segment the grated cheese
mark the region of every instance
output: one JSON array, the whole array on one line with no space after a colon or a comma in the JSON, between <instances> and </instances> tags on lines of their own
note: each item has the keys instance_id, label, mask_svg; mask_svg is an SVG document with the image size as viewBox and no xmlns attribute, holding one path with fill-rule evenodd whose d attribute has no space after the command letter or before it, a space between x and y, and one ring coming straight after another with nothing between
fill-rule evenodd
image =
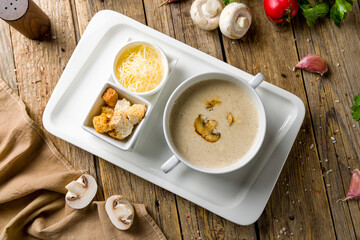
<instances>
[{"instance_id":1,"label":"grated cheese","mask_svg":"<svg viewBox=\"0 0 360 240\"><path fill-rule=\"evenodd\" d=\"M131 91L140 93L143 92L147 92L157 87L160 83L162 79L163 73L163 61L160 54L158 50L151 46L146 44L144 44L128 49L119 59L116 66L116 75L118 79L119 83Z\"/></svg>"}]
</instances>

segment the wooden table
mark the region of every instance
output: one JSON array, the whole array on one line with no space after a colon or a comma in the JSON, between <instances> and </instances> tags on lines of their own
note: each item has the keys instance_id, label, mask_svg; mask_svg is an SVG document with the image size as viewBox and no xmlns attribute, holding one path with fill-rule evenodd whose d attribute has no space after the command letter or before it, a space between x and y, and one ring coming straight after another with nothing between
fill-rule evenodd
<instances>
[{"instance_id":1,"label":"wooden table","mask_svg":"<svg viewBox=\"0 0 360 240\"><path fill-rule=\"evenodd\" d=\"M248 226L239 226L223 219L200 207L51 135L51 137L57 147L77 169L85 169L96 178L101 189L97 194L100 200L115 194L123 194L134 202L144 203L148 211L169 239L336 239L360 239L360 201L336 202L347 194L352 170L360 167L360 137L359 124L351 118L352 97L360 92L360 20L359 1L354 2L354 8L340 29L327 20L322 20L310 29L301 16L297 16L292 23L281 26L272 25L264 14L262 1L243 1L251 8L253 15L253 23L249 32L240 40L230 40L222 36L218 30L206 32L193 25L189 11L192 1L188 0L158 8L162 0L34 0L49 15L52 25L52 40L39 42L27 39L0 20L0 76L21 96L28 108L29 115L42 127L42 114L49 98L76 45L93 15L103 9L111 9L121 13L228 63L253 74L261 71L266 77L267 81L295 94L303 100L307 113L302 127L266 207L260 218L255 224ZM329 67L329 73L324 77L311 73L291 70L299 59L311 52L323 56Z\"/></svg>"}]
</instances>

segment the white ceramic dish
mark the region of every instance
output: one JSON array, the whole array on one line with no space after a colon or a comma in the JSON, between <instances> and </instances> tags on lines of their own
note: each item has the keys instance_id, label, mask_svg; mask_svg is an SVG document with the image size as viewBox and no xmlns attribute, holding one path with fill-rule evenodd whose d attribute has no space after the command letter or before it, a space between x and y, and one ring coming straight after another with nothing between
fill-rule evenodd
<instances>
[{"instance_id":1,"label":"white ceramic dish","mask_svg":"<svg viewBox=\"0 0 360 240\"><path fill-rule=\"evenodd\" d=\"M266 117L263 104L255 89L263 82L265 78L263 74L259 73L248 82L229 74L216 72L209 72L202 74L196 75L186 80L177 87L171 95L165 107L163 121L164 136L169 147L174 154L175 155L165 162L160 168L166 173L167 173L177 166L180 161L194 169L201 172L215 174L222 174L234 171L244 166L252 160L260 149L264 139L266 130ZM191 86L202 81L207 81L210 79L218 79L230 82L235 84L246 90L253 100L254 101L259 118L258 127L258 132L252 147L249 150L242 158L242 159L235 164L222 168L208 169L196 166L183 157L176 148L171 137L169 123L169 117L175 102L176 102L178 97Z\"/></svg>"},{"instance_id":2,"label":"white ceramic dish","mask_svg":"<svg viewBox=\"0 0 360 240\"><path fill-rule=\"evenodd\" d=\"M167 58L165 54L161 48L155 44L150 42L133 40L128 42L123 46L119 49L118 53L115 56L113 64L113 69L112 74L113 78L118 85L123 89L130 92L128 89L123 86L118 82L115 70L118 60L123 53L130 47L138 46L142 44L146 44L153 47L154 48L159 52L162 58L163 62L163 68L164 70L162 78L160 84L155 88L147 92L133 92L137 95L142 96L149 96L154 94L164 87L168 78L169 70L169 66Z\"/></svg>"},{"instance_id":3,"label":"white ceramic dish","mask_svg":"<svg viewBox=\"0 0 360 240\"><path fill-rule=\"evenodd\" d=\"M145 99L140 97L133 93L125 91L117 86L119 85L114 84L110 82L106 82L99 92L86 117L83 124L82 128L87 131L94 135L118 148L126 151L131 150L144 125L147 120L152 109L152 104ZM111 137L107 134L103 133L98 133L93 126L93 117L101 114L101 107L106 105L105 101L101 98L105 90L110 87L113 88L118 94L120 99L125 98L133 104L146 104L146 112L144 117L140 123L135 126L130 136L129 136L123 140L118 140Z\"/></svg>"},{"instance_id":4,"label":"white ceramic dish","mask_svg":"<svg viewBox=\"0 0 360 240\"><path fill-rule=\"evenodd\" d=\"M166 143L163 133L161 120L166 101L172 92L184 79L197 74L212 71L226 72L237 76L247 81L254 76L212 57L116 12L105 10L96 14L90 22L67 65L47 105L43 115L43 122L46 129L51 133L110 162L207 209L237 224L247 225L256 221L261 214L268 200L300 128L305 114L305 109L301 100L293 94L264 81L256 90L263 101L267 120L267 130L263 144L256 157L245 167L227 174L216 175L201 173L181 164L168 174L163 173L159 167L173 155ZM152 111L138 139L133 152L125 152L105 142L82 129L83 121L104 82L110 79L114 52L130 38L154 42L162 47L170 62L170 69L174 65L175 57L179 59L166 85L154 98L148 99L153 105Z\"/></svg>"}]
</instances>

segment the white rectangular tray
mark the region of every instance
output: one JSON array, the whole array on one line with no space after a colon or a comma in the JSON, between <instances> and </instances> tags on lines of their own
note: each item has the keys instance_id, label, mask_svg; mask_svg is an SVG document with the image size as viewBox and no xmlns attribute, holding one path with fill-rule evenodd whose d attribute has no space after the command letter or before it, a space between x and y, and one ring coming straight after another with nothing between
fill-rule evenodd
<instances>
[{"instance_id":1,"label":"white rectangular tray","mask_svg":"<svg viewBox=\"0 0 360 240\"><path fill-rule=\"evenodd\" d=\"M305 109L301 100L294 95L267 82L263 82L257 90L264 103L268 126L263 146L253 161L244 168L228 174L214 175L197 172L182 164L168 174L162 172L159 167L173 155L164 140L162 125L162 116L165 104L172 91L185 79L196 74L211 71L227 72L249 81L253 76L167 36L127 17L112 11L105 10L96 14L89 24L67 65L50 99L44 112L43 119L44 126L50 133L71 143L143 178L207 209L237 224L246 225L253 223L259 218L267 202L296 137L305 115ZM82 123L104 82L109 80L114 55L120 46L129 39L136 39L149 41L160 45L170 59L178 59L176 66L164 89L158 97L151 113L138 140L133 152L125 152L105 142L82 129Z\"/></svg>"}]
</instances>

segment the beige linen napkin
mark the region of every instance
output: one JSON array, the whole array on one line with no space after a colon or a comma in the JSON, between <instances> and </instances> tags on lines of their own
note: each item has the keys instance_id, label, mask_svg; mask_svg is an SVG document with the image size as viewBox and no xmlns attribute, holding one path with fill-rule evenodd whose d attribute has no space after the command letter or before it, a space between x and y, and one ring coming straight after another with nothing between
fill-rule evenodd
<instances>
[{"instance_id":1,"label":"beige linen napkin","mask_svg":"<svg viewBox=\"0 0 360 240\"><path fill-rule=\"evenodd\" d=\"M65 202L64 196L66 192L65 185L79 177L83 173L74 169L69 163L57 150L36 124L27 115L25 105L21 100L4 81L0 78L0 239L124 239L128 240L135 239L165 239L165 236L147 212L143 204L134 204L136 215L133 226L127 231L121 231L114 227L108 217L104 207L105 202L95 201L82 210L71 209Z\"/></svg>"}]
</instances>

